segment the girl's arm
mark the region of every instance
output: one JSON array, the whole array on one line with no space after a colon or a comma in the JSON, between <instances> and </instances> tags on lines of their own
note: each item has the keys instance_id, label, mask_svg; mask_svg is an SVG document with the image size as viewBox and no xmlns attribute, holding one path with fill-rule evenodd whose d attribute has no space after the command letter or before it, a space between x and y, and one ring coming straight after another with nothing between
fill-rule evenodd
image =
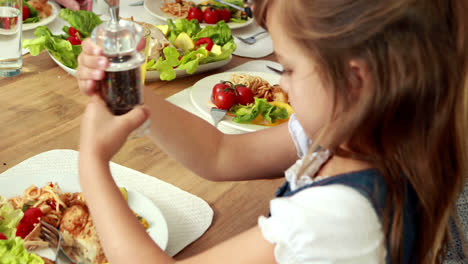
<instances>
[{"instance_id":1,"label":"girl's arm","mask_svg":"<svg viewBox=\"0 0 468 264\"><path fill-rule=\"evenodd\" d=\"M125 142L128 135L148 118L149 112L146 108L137 108L122 116L114 116L106 109L106 105L98 96L94 96L85 111L81 127L80 139L79 172L80 184L105 253L110 263L116 264L121 263L174 263L174 260L164 253L152 240L133 214L122 196L111 175L109 161ZM188 259L183 262L200 263L274 263L273 254L273 246L264 240L258 228L253 229L198 256Z\"/></svg>"},{"instance_id":2,"label":"girl's arm","mask_svg":"<svg viewBox=\"0 0 468 264\"><path fill-rule=\"evenodd\" d=\"M108 161L92 155L80 155L80 179L83 192L89 208L107 259L111 264L128 263L174 263L175 261L159 248L148 235L131 211L111 176ZM264 239L259 228L255 227L200 254L184 260L180 263L201 263L205 264L214 263L247 263L276 263L274 257L274 245Z\"/></svg>"},{"instance_id":3,"label":"girl's arm","mask_svg":"<svg viewBox=\"0 0 468 264\"><path fill-rule=\"evenodd\" d=\"M150 88L145 88L145 103L151 111L151 131L149 137L163 150L185 166L204 178L217 181L247 180L282 176L282 172L292 165L297 158L296 149L288 131L287 123L274 127L255 132L238 135L230 135L224 134L202 119L176 106L155 94Z\"/></svg>"}]
</instances>

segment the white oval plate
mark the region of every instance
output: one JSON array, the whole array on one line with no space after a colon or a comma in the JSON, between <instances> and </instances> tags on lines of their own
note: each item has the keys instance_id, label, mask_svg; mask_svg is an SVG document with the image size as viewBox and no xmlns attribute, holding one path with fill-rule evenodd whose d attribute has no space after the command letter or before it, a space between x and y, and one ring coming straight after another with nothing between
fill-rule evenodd
<instances>
[{"instance_id":1,"label":"white oval plate","mask_svg":"<svg viewBox=\"0 0 468 264\"><path fill-rule=\"evenodd\" d=\"M226 60L220 61L204 64L199 65L199 66L196 71L192 75L195 74L204 72L222 67L229 63L232 59L232 55ZM56 59L49 53L48 53L52 60L68 73L73 76L76 76L76 70L70 68L64 65ZM159 75L161 74L157 71L147 71L146 73L145 80L148 81L154 81L159 80ZM185 70L180 70L176 69L176 78L180 78L183 77L191 75L186 72Z\"/></svg>"},{"instance_id":2,"label":"white oval plate","mask_svg":"<svg viewBox=\"0 0 468 264\"><path fill-rule=\"evenodd\" d=\"M0 174L0 195L9 198L19 195L23 195L25 189L32 184L38 187L42 187L48 182L52 182L57 183L63 192L81 192L78 176L78 172L75 164L56 163L52 160L49 162L44 162L40 163L35 161L35 159L31 159L19 164ZM130 208L148 221L149 227L147 231L154 242L158 244L161 249L165 250L168 242L168 230L166 220L158 207L148 198L135 190L128 189L128 203Z\"/></svg>"},{"instance_id":3,"label":"white oval plate","mask_svg":"<svg viewBox=\"0 0 468 264\"><path fill-rule=\"evenodd\" d=\"M228 81L232 73L242 73L261 77L267 81L272 85L280 83L280 77L278 74L274 74L261 72L225 72L206 77L200 80L191 87L190 96L192 102L199 111L203 113L206 117L211 118L210 111L212 105L209 103L211 96L213 86L221 81L221 80ZM268 128L268 126L263 126L252 124L243 124L237 123L232 121L232 117L226 115L224 119L220 122L227 126L247 132L251 132L263 129Z\"/></svg>"},{"instance_id":4,"label":"white oval plate","mask_svg":"<svg viewBox=\"0 0 468 264\"><path fill-rule=\"evenodd\" d=\"M144 3L144 8L151 14L157 18L161 20L166 21L168 18L175 19L179 18L166 13L161 10L161 8L164 4L164 0L145 0ZM230 28L232 29L236 29L245 27L251 24L254 20L255 19L250 18L244 23L227 23ZM197 4L198 4L204 1L202 0L191 0ZM204 23L200 23L200 27L204 27L211 24Z\"/></svg>"},{"instance_id":5,"label":"white oval plate","mask_svg":"<svg viewBox=\"0 0 468 264\"><path fill-rule=\"evenodd\" d=\"M48 2L52 7L52 13L49 17L42 19L38 22L34 23L31 23L23 24L22 29L24 31L32 30L37 28L39 26L44 26L50 23L56 19L59 14L60 8L56 3L49 1Z\"/></svg>"}]
</instances>

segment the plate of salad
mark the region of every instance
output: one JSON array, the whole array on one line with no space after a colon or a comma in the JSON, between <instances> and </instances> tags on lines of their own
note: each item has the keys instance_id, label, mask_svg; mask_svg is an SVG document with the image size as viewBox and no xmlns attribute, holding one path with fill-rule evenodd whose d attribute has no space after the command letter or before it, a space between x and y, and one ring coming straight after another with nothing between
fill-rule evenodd
<instances>
[{"instance_id":1,"label":"plate of salad","mask_svg":"<svg viewBox=\"0 0 468 264\"><path fill-rule=\"evenodd\" d=\"M232 54L236 48L229 26L223 20L214 25L202 28L196 20L192 21L181 19L174 21L168 18L167 25L153 25L145 23L137 22L143 26L149 28L151 33L148 46L152 47L148 52L145 80L171 80L191 74L199 73L221 67L230 62L232 58ZM78 64L77 58L81 51L81 39L90 36L93 29L103 22L96 14L86 11L73 11L69 9L62 9L58 16L68 22L70 26L64 26L62 35L53 35L48 27L40 26L34 32L36 38L23 40L23 48L29 48L31 55L35 56L45 49L57 64L71 75L75 75Z\"/></svg>"},{"instance_id":2,"label":"plate of salad","mask_svg":"<svg viewBox=\"0 0 468 264\"><path fill-rule=\"evenodd\" d=\"M226 117L221 121L224 125L244 131L251 132L267 128L287 122L293 110L289 104L287 93L283 91L279 86L280 76L276 74L257 72L225 72L205 77L193 85L190 92L190 98L195 107L207 117L211 117L210 112L212 108L219 108L227 111Z\"/></svg>"},{"instance_id":3,"label":"plate of salad","mask_svg":"<svg viewBox=\"0 0 468 264\"><path fill-rule=\"evenodd\" d=\"M248 17L246 13L231 7L212 0L194 0L190 1L162 0L154 1L156 0L144 0L144 6L147 11L157 18L162 20L171 19L176 19L185 18L189 20L196 19L202 27L215 24L222 20L226 22L231 29L243 28L249 25L253 22L253 19ZM227 0L225 1L243 8L246 4L241 0Z\"/></svg>"},{"instance_id":4,"label":"plate of salad","mask_svg":"<svg viewBox=\"0 0 468 264\"><path fill-rule=\"evenodd\" d=\"M23 22L22 31L26 31L34 29L39 26L44 26L50 23L56 19L59 13L60 7L56 3L52 2L46 2L42 4L45 6L49 5L51 8L46 7L41 9L40 12L33 7L35 5L32 3L30 4L31 1L23 1ZM50 11L45 12L44 9L48 9Z\"/></svg>"}]
</instances>

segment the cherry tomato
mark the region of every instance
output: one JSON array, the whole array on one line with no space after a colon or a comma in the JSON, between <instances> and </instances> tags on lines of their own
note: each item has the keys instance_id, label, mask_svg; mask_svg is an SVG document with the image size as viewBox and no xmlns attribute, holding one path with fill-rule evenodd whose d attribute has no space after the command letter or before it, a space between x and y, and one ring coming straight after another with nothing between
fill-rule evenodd
<instances>
[{"instance_id":1,"label":"cherry tomato","mask_svg":"<svg viewBox=\"0 0 468 264\"><path fill-rule=\"evenodd\" d=\"M196 7L192 7L191 9L190 7L187 17L187 18L190 22L193 19L199 20L197 21L200 23L204 22L203 21L203 12L199 9Z\"/></svg>"},{"instance_id":2,"label":"cherry tomato","mask_svg":"<svg viewBox=\"0 0 468 264\"><path fill-rule=\"evenodd\" d=\"M237 97L238 103L242 105L246 105L254 102L254 94L252 90L251 89L241 85L237 86L236 86L235 90L236 90L238 96Z\"/></svg>"},{"instance_id":3,"label":"cherry tomato","mask_svg":"<svg viewBox=\"0 0 468 264\"><path fill-rule=\"evenodd\" d=\"M24 21L30 17L30 12L29 8L25 5L23 5L22 8L22 20Z\"/></svg>"},{"instance_id":4,"label":"cherry tomato","mask_svg":"<svg viewBox=\"0 0 468 264\"><path fill-rule=\"evenodd\" d=\"M7 240L7 238L4 234L0 232L0 240Z\"/></svg>"},{"instance_id":5,"label":"cherry tomato","mask_svg":"<svg viewBox=\"0 0 468 264\"><path fill-rule=\"evenodd\" d=\"M81 40L76 36L71 36L66 39L73 45L79 45L81 44Z\"/></svg>"},{"instance_id":6,"label":"cherry tomato","mask_svg":"<svg viewBox=\"0 0 468 264\"><path fill-rule=\"evenodd\" d=\"M31 224L26 223L22 223L20 222L17 227L16 236L18 236L24 239L34 228L35 227Z\"/></svg>"},{"instance_id":7,"label":"cherry tomato","mask_svg":"<svg viewBox=\"0 0 468 264\"><path fill-rule=\"evenodd\" d=\"M7 17L3 17L1 18L2 26L0 28L6 29L10 29L10 19Z\"/></svg>"},{"instance_id":8,"label":"cherry tomato","mask_svg":"<svg viewBox=\"0 0 468 264\"><path fill-rule=\"evenodd\" d=\"M231 14L229 10L225 8L226 9L220 9L218 10L219 18L220 21L223 20L227 23L229 23L229 22L231 18Z\"/></svg>"},{"instance_id":9,"label":"cherry tomato","mask_svg":"<svg viewBox=\"0 0 468 264\"><path fill-rule=\"evenodd\" d=\"M227 88L232 87L232 84L228 81L221 81L221 82L215 85L212 90L212 100L214 101L215 96L218 92Z\"/></svg>"},{"instance_id":10,"label":"cherry tomato","mask_svg":"<svg viewBox=\"0 0 468 264\"><path fill-rule=\"evenodd\" d=\"M208 8L204 11L203 16L203 21L204 19L205 23L212 24L216 24L219 20L219 14L216 9Z\"/></svg>"},{"instance_id":11,"label":"cherry tomato","mask_svg":"<svg viewBox=\"0 0 468 264\"><path fill-rule=\"evenodd\" d=\"M211 38L207 37L203 37L203 38L198 39L196 43L196 46L201 46L202 44L206 44L205 48L209 51L211 51L211 50L213 46L213 40L212 42Z\"/></svg>"},{"instance_id":12,"label":"cherry tomato","mask_svg":"<svg viewBox=\"0 0 468 264\"><path fill-rule=\"evenodd\" d=\"M79 39L83 38L82 37L81 33L76 29L72 27L69 27L69 28L68 32L70 36L74 36L78 38Z\"/></svg>"},{"instance_id":13,"label":"cherry tomato","mask_svg":"<svg viewBox=\"0 0 468 264\"><path fill-rule=\"evenodd\" d=\"M40 221L40 217L44 216L43 215L42 211L38 208L35 207L31 207L24 212L24 215L20 222L21 223L23 223L32 225L37 223Z\"/></svg>"},{"instance_id":14,"label":"cherry tomato","mask_svg":"<svg viewBox=\"0 0 468 264\"><path fill-rule=\"evenodd\" d=\"M215 104L218 108L225 110L229 110L232 106L236 104L236 96L235 92L233 88L227 88L217 92L214 98Z\"/></svg>"}]
</instances>

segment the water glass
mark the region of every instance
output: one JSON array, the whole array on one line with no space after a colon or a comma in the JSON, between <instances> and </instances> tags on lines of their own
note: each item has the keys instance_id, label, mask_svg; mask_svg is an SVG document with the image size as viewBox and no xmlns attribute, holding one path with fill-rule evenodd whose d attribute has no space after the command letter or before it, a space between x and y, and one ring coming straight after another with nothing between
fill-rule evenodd
<instances>
[{"instance_id":1,"label":"water glass","mask_svg":"<svg viewBox=\"0 0 468 264\"><path fill-rule=\"evenodd\" d=\"M0 77L16 76L21 72L22 64L22 48L21 44L22 28L22 0L0 0Z\"/></svg>"}]
</instances>

